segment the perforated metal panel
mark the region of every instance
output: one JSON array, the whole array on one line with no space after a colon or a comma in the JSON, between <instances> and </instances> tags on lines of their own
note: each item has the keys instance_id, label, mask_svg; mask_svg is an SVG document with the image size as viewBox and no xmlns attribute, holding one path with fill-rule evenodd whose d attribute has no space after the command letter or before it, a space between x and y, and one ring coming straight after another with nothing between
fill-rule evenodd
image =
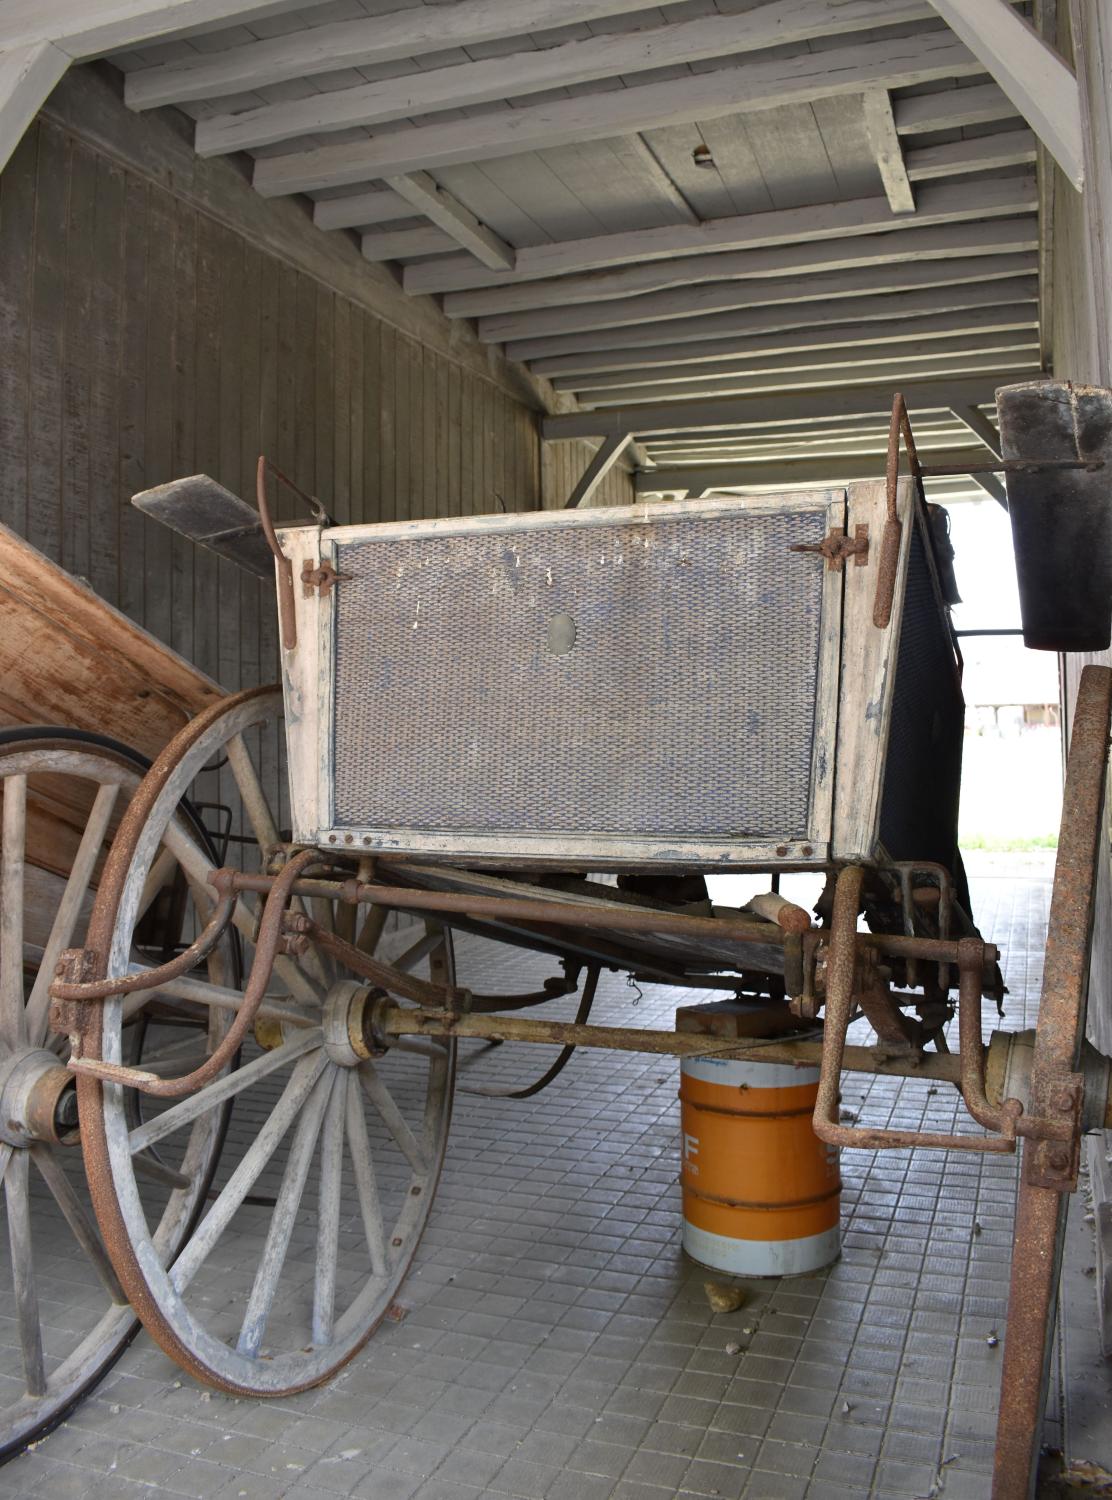
<instances>
[{"instance_id":1,"label":"perforated metal panel","mask_svg":"<svg viewBox=\"0 0 1112 1500\"><path fill-rule=\"evenodd\" d=\"M348 578L336 588L334 622L334 827L374 831L388 846L421 848L423 834L521 836L548 844L557 858L564 839L668 841L808 838L824 576L821 559L789 551L792 544L820 542L830 524L825 504L771 513L737 504L716 514L671 512L647 522L613 510L610 522L471 529L339 533L334 564Z\"/></svg>"}]
</instances>

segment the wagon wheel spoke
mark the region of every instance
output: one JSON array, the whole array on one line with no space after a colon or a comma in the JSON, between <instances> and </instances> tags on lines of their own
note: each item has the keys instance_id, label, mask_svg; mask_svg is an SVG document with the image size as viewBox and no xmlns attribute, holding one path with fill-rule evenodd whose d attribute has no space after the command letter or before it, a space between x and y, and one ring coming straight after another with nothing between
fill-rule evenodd
<instances>
[{"instance_id":1,"label":"wagon wheel spoke","mask_svg":"<svg viewBox=\"0 0 1112 1500\"><path fill-rule=\"evenodd\" d=\"M137 991L123 1000L123 1017L127 1021L154 998L191 1002L234 1013L242 1007L245 997L242 990L193 976L181 976L161 983L154 989ZM291 1026L316 1028L320 1023L319 1007L310 1009L293 1006L281 995L264 999L257 1012L258 1017L275 1020ZM133 962L129 967L130 972L141 972L151 966Z\"/></svg>"},{"instance_id":2,"label":"wagon wheel spoke","mask_svg":"<svg viewBox=\"0 0 1112 1500\"><path fill-rule=\"evenodd\" d=\"M47 1390L33 1253L27 1152L17 1151L9 1165L4 1184L16 1312L26 1392L32 1396L44 1396Z\"/></svg>"},{"instance_id":3,"label":"wagon wheel spoke","mask_svg":"<svg viewBox=\"0 0 1112 1500\"><path fill-rule=\"evenodd\" d=\"M372 1062L366 1061L357 1070L363 1089L415 1174L422 1177L428 1173L428 1161L410 1127Z\"/></svg>"},{"instance_id":4,"label":"wagon wheel spoke","mask_svg":"<svg viewBox=\"0 0 1112 1500\"><path fill-rule=\"evenodd\" d=\"M137 918L141 918L146 914L154 900L171 878L178 862L173 850L164 846L152 866L148 876L139 902Z\"/></svg>"},{"instance_id":5,"label":"wagon wheel spoke","mask_svg":"<svg viewBox=\"0 0 1112 1500\"><path fill-rule=\"evenodd\" d=\"M348 1142L364 1231L370 1255L372 1273L376 1276L385 1275L388 1266L382 1209L375 1178L373 1161L363 1108L361 1088L355 1074L349 1074L346 1083L346 1111Z\"/></svg>"},{"instance_id":6,"label":"wagon wheel spoke","mask_svg":"<svg viewBox=\"0 0 1112 1500\"><path fill-rule=\"evenodd\" d=\"M333 1077L330 1068L319 1078L298 1122L286 1163L277 1202L272 1215L265 1245L257 1270L237 1344L238 1351L253 1357L258 1354L277 1290L299 1207L311 1166L326 1107L332 1093Z\"/></svg>"},{"instance_id":7,"label":"wagon wheel spoke","mask_svg":"<svg viewBox=\"0 0 1112 1500\"><path fill-rule=\"evenodd\" d=\"M32 1045L41 1045L47 1030L50 999L49 987L57 961L62 951L71 946L77 921L119 794L119 784L104 783L99 787L49 935L27 1005L26 1034Z\"/></svg>"},{"instance_id":8,"label":"wagon wheel spoke","mask_svg":"<svg viewBox=\"0 0 1112 1500\"><path fill-rule=\"evenodd\" d=\"M172 1284L179 1293L188 1286L264 1169L326 1068L328 1059L318 1051L298 1062L283 1092L262 1129L209 1209L190 1242L175 1263L170 1274Z\"/></svg>"},{"instance_id":9,"label":"wagon wheel spoke","mask_svg":"<svg viewBox=\"0 0 1112 1500\"><path fill-rule=\"evenodd\" d=\"M27 1038L24 1009L23 948L23 918L27 783L26 775L12 775L4 781L2 840L0 847L0 1037L12 1051L25 1043Z\"/></svg>"},{"instance_id":10,"label":"wagon wheel spoke","mask_svg":"<svg viewBox=\"0 0 1112 1500\"><path fill-rule=\"evenodd\" d=\"M305 1030L275 1049L215 1081L132 1130L129 1134L129 1144L133 1153L142 1151L191 1124L199 1117L257 1084L263 1079L319 1047L321 1039L320 1031Z\"/></svg>"},{"instance_id":11,"label":"wagon wheel spoke","mask_svg":"<svg viewBox=\"0 0 1112 1500\"><path fill-rule=\"evenodd\" d=\"M91 1262L111 1300L120 1305L126 1304L127 1298L120 1285L95 1225L80 1200L50 1148L41 1143L34 1143L30 1148L30 1156L65 1218L79 1245Z\"/></svg>"},{"instance_id":12,"label":"wagon wheel spoke","mask_svg":"<svg viewBox=\"0 0 1112 1500\"><path fill-rule=\"evenodd\" d=\"M237 734L228 740L226 750L229 762L249 823L265 858L266 853L280 845L280 835L277 823L247 747L241 734ZM306 966L319 984L326 985L335 978L333 963L311 949L305 956ZM304 904L299 896L291 899L291 908L296 911L304 911Z\"/></svg>"},{"instance_id":13,"label":"wagon wheel spoke","mask_svg":"<svg viewBox=\"0 0 1112 1500\"><path fill-rule=\"evenodd\" d=\"M341 1209L345 1120L348 1080L343 1070L336 1068L321 1133L321 1174L318 1209L318 1227L312 1322L312 1342L317 1345L326 1345L331 1341L335 1304Z\"/></svg>"}]
</instances>

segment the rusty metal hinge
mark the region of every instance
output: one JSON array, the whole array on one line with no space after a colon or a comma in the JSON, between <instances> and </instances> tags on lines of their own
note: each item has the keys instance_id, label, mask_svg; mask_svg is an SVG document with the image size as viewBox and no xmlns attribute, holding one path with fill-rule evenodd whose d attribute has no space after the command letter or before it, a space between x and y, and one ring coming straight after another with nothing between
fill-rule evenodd
<instances>
[{"instance_id":1,"label":"rusty metal hinge","mask_svg":"<svg viewBox=\"0 0 1112 1500\"><path fill-rule=\"evenodd\" d=\"M302 566L301 579L306 595L314 588L322 598L329 594L336 583L350 580L352 575L337 572L329 561L324 561L314 568L310 561L306 560Z\"/></svg>"},{"instance_id":2,"label":"rusty metal hinge","mask_svg":"<svg viewBox=\"0 0 1112 1500\"><path fill-rule=\"evenodd\" d=\"M794 544L788 548L794 552L806 552L820 554L826 559L827 569L832 571L841 570L847 558L852 556L855 560L855 566L865 566L868 560L869 546L869 529L867 524L857 524L853 538L848 538L842 528L832 528L821 543Z\"/></svg>"}]
</instances>

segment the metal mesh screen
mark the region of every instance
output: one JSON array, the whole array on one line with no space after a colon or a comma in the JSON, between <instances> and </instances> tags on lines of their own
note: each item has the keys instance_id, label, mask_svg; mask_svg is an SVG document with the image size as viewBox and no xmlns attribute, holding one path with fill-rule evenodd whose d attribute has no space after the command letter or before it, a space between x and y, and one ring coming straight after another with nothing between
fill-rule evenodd
<instances>
[{"instance_id":1,"label":"metal mesh screen","mask_svg":"<svg viewBox=\"0 0 1112 1500\"><path fill-rule=\"evenodd\" d=\"M955 869L964 717L964 704L957 679L947 623L934 591L922 536L917 526L910 545L906 595L897 665L880 821L880 838L890 856L897 860L924 859Z\"/></svg>"},{"instance_id":2,"label":"metal mesh screen","mask_svg":"<svg viewBox=\"0 0 1112 1500\"><path fill-rule=\"evenodd\" d=\"M336 566L351 577L337 588L335 666L335 823L342 827L500 833L797 837L807 832L822 587L821 560L788 551L792 543L821 541L826 529L825 510L746 514L741 512L595 524L360 539L339 546Z\"/></svg>"}]
</instances>

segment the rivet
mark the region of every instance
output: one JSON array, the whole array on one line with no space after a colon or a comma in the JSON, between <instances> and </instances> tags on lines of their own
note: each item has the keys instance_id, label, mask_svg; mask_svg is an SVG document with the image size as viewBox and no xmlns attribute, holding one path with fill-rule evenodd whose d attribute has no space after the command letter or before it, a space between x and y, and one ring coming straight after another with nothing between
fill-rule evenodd
<instances>
[{"instance_id":1,"label":"rivet","mask_svg":"<svg viewBox=\"0 0 1112 1500\"><path fill-rule=\"evenodd\" d=\"M810 857L813 853L813 847L808 844L801 847L801 854L805 857Z\"/></svg>"},{"instance_id":2,"label":"rivet","mask_svg":"<svg viewBox=\"0 0 1112 1500\"><path fill-rule=\"evenodd\" d=\"M346 835L344 840L345 844L349 845L353 843L354 841L353 835L349 834Z\"/></svg>"},{"instance_id":3,"label":"rivet","mask_svg":"<svg viewBox=\"0 0 1112 1500\"><path fill-rule=\"evenodd\" d=\"M393 1247L399 1247L402 1245L403 1241L401 1237L394 1237L391 1242Z\"/></svg>"},{"instance_id":4,"label":"rivet","mask_svg":"<svg viewBox=\"0 0 1112 1500\"><path fill-rule=\"evenodd\" d=\"M362 842L365 846L369 846L372 842L371 836L364 836Z\"/></svg>"},{"instance_id":5,"label":"rivet","mask_svg":"<svg viewBox=\"0 0 1112 1500\"><path fill-rule=\"evenodd\" d=\"M329 843L333 844L337 843L337 839L336 835L329 835Z\"/></svg>"},{"instance_id":6,"label":"rivet","mask_svg":"<svg viewBox=\"0 0 1112 1500\"><path fill-rule=\"evenodd\" d=\"M411 1187L410 1191L413 1196L419 1195L422 1191L421 1187L419 1185Z\"/></svg>"},{"instance_id":7,"label":"rivet","mask_svg":"<svg viewBox=\"0 0 1112 1500\"><path fill-rule=\"evenodd\" d=\"M788 847L785 845L781 845L776 848L776 856L782 858L787 856L788 852Z\"/></svg>"}]
</instances>

